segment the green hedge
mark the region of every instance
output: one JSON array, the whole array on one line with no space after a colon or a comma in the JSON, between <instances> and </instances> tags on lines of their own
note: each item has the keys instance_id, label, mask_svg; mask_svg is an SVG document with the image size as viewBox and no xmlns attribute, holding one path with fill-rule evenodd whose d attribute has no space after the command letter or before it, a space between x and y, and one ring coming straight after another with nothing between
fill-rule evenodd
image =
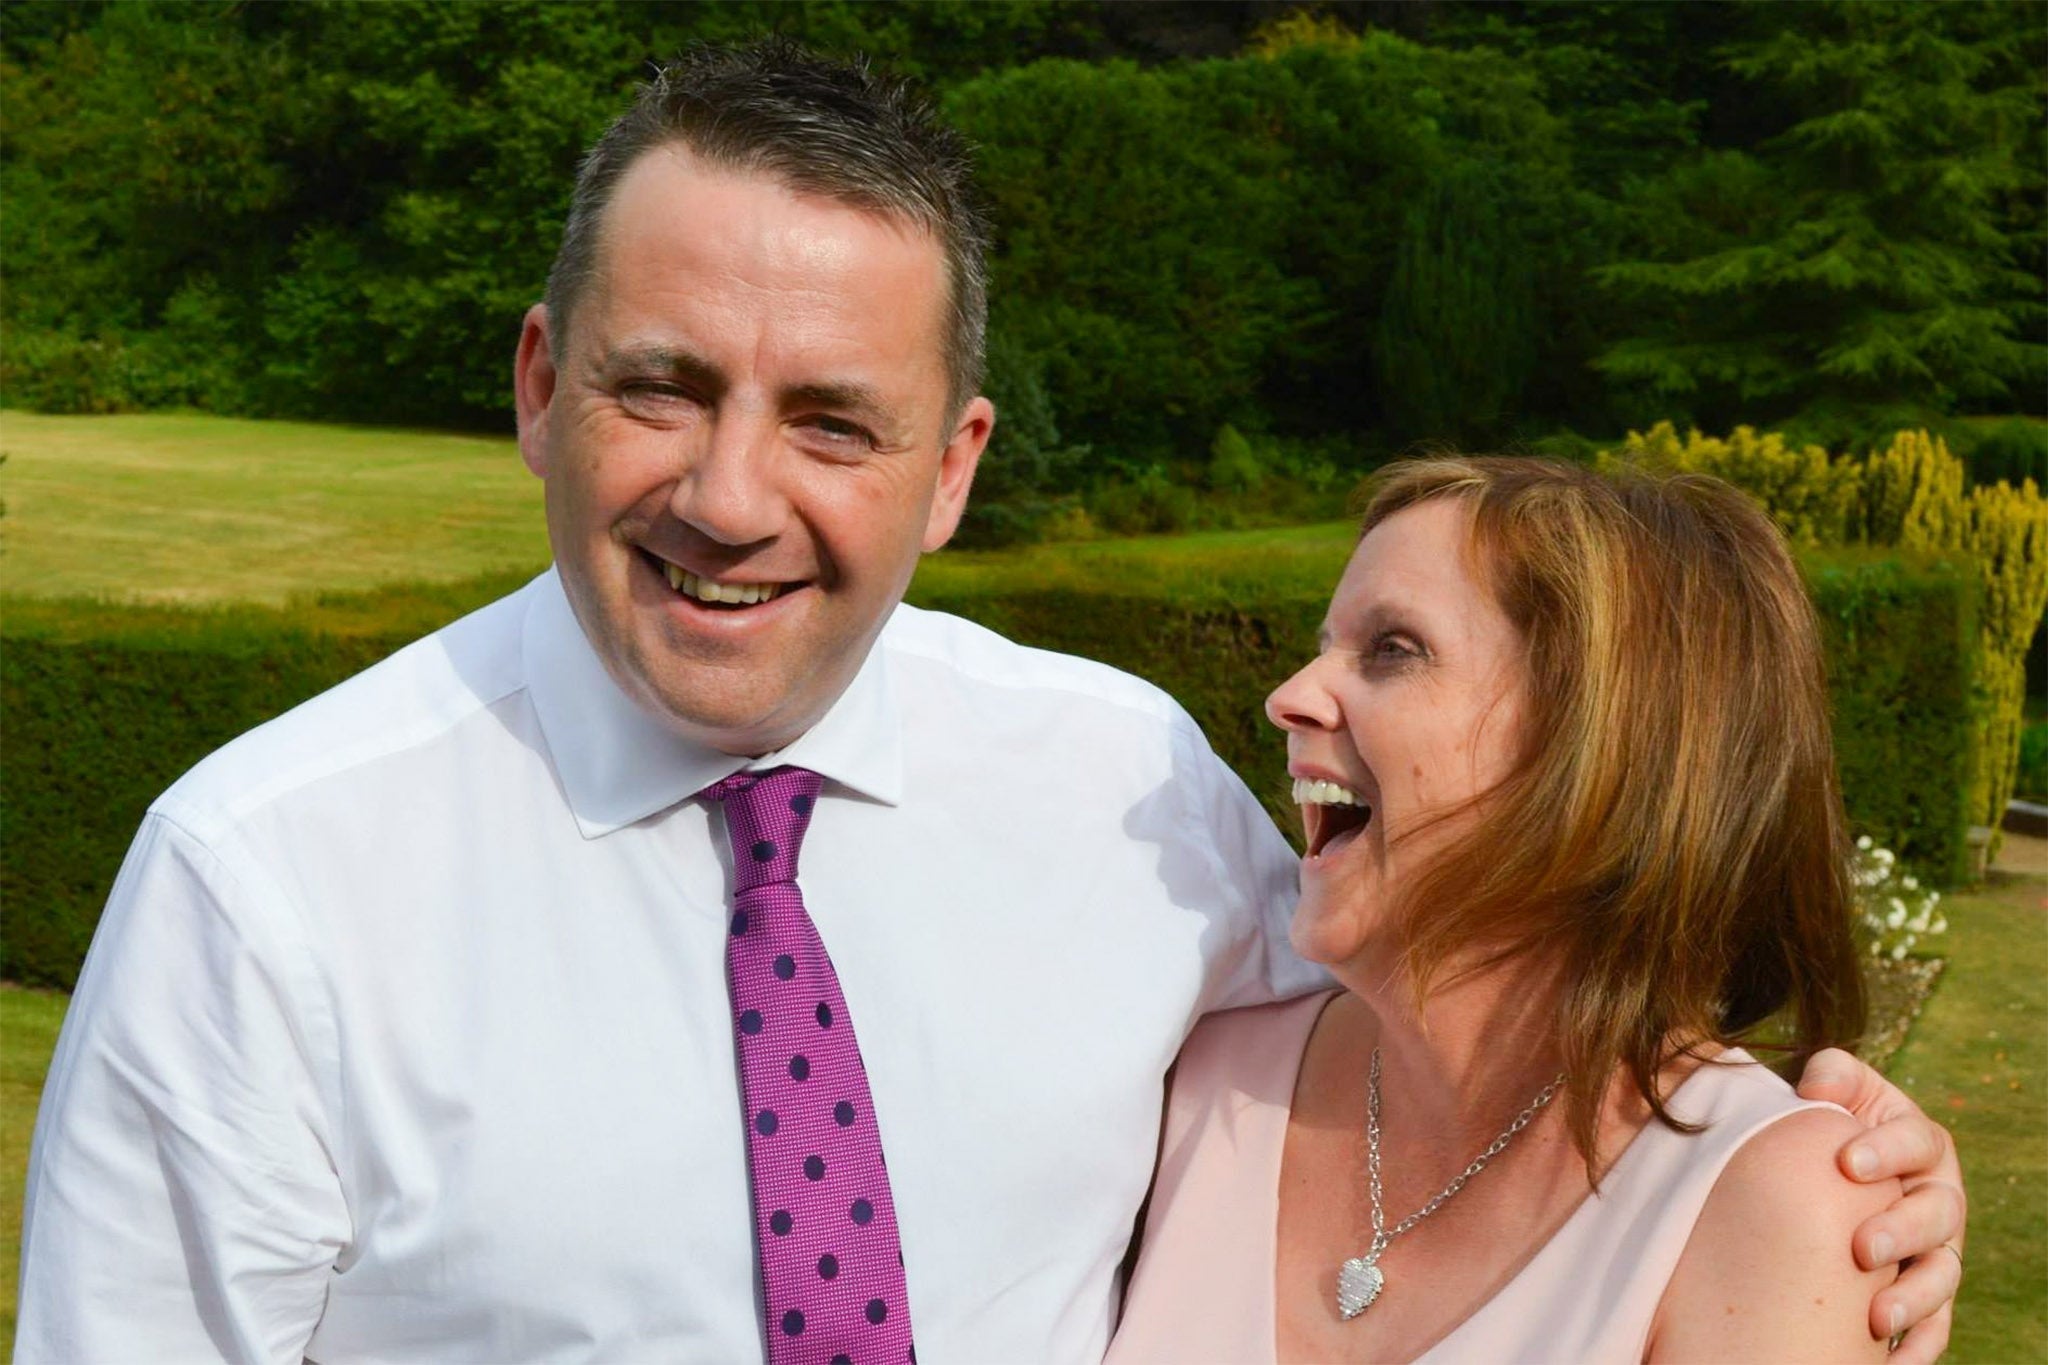
<instances>
[{"instance_id":1,"label":"green hedge","mask_svg":"<svg viewBox=\"0 0 2048 1365\"><path fill-rule=\"evenodd\" d=\"M1969 871L1966 836L1974 738L1970 708L1975 667L1974 582L1966 568L1862 555L1805 555L1828 658L1839 773L1852 823L1943 884L1964 880ZM1202 725L1214 745L1288 830L1298 824L1284 778L1284 744L1263 716L1263 696L1312 652L1325 594L1284 591L1231 605L1201 600L1162 603L1158 596L1019 591L981 595L926 593L920 603L972 617L1026 643L1094 657L1148 678L1176 696Z\"/></svg>"},{"instance_id":2,"label":"green hedge","mask_svg":"<svg viewBox=\"0 0 2048 1365\"><path fill-rule=\"evenodd\" d=\"M390 591L285 609L197 612L66 603L11 603L0 659L0 713L6 717L5 762L0 765L0 907L0 977L69 988L130 838L147 804L188 766L231 737L348 676L417 635L516 584L503 577L450 588ZM1309 654L1333 568L1318 563L1337 546L1290 566L1272 554L1265 579L1249 571L1174 583L1133 573L1115 593L1044 584L1037 565L936 574L913 600L979 620L1023 642L1093 656L1151 679L1179 697L1286 829L1295 823L1285 794L1283 744L1261 715L1264 693ZM1964 807L1970 769L1971 579L1949 566L1831 557L1808 561L1832 662L1843 789L1855 823L1937 878L1953 881L1965 872Z\"/></svg>"},{"instance_id":3,"label":"green hedge","mask_svg":"<svg viewBox=\"0 0 2048 1365\"><path fill-rule=\"evenodd\" d=\"M1941 561L1912 565L1897 559L1804 556L1828 656L1838 768L1851 823L1942 884L1962 882L1972 873L1966 840L1979 730L1973 712L1978 657L1977 581L1971 566Z\"/></svg>"}]
</instances>

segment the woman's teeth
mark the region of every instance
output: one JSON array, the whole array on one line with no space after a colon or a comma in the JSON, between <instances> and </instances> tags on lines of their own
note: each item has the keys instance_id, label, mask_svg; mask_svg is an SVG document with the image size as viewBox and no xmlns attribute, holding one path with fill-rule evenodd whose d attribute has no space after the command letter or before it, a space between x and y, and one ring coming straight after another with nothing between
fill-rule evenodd
<instances>
[{"instance_id":1,"label":"woman's teeth","mask_svg":"<svg viewBox=\"0 0 2048 1365\"><path fill-rule=\"evenodd\" d=\"M1295 778L1293 782L1293 801L1299 805L1336 805L1363 806L1367 804L1362 798L1348 789L1330 781Z\"/></svg>"},{"instance_id":2,"label":"woman's teeth","mask_svg":"<svg viewBox=\"0 0 2048 1365\"><path fill-rule=\"evenodd\" d=\"M784 585L777 583L752 584L720 583L701 577L670 563L663 566L672 589L704 602L718 604L750 605L767 601L779 594Z\"/></svg>"},{"instance_id":3,"label":"woman's teeth","mask_svg":"<svg viewBox=\"0 0 2048 1365\"><path fill-rule=\"evenodd\" d=\"M1296 778L1292 784L1295 803L1304 808L1304 824L1309 856L1313 859L1346 843L1366 828L1373 818L1372 808L1365 800L1346 787L1326 780Z\"/></svg>"}]
</instances>

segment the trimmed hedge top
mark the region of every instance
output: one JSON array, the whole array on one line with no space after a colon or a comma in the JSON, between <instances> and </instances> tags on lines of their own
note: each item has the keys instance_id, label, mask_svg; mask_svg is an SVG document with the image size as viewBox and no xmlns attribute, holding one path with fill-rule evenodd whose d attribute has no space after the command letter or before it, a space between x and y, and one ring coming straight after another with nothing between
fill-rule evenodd
<instances>
[{"instance_id":1,"label":"trimmed hedge top","mask_svg":"<svg viewBox=\"0 0 2048 1365\"><path fill-rule=\"evenodd\" d=\"M178 775L220 744L358 671L399 646L518 585L514 575L461 584L320 599L285 609L136 609L97 603L10 601L0 662L0 707L8 718L8 759L0 769L0 899L6 906L0 977L67 988L73 983L105 898L144 809ZM1311 653L1328 592L1348 554L1352 532L1342 525L1285 533L1120 543L1002 556L945 556L931 562L911 595L918 605L959 613L1029 644L1096 657L1157 683L1180 699L1285 829L1294 829L1280 737L1263 718L1263 696ZM1831 665L1842 784L1853 822L1941 881L1962 876L1972 740L1969 705L1976 661L1975 578L1967 566L1850 554L1806 556Z\"/></svg>"}]
</instances>

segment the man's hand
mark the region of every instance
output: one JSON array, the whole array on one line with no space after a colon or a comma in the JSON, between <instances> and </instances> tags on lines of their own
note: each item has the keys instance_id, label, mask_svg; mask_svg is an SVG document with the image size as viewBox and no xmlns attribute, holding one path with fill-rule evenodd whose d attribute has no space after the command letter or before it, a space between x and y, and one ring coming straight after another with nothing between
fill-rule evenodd
<instances>
[{"instance_id":1,"label":"man's hand","mask_svg":"<svg viewBox=\"0 0 2048 1365\"><path fill-rule=\"evenodd\" d=\"M1864 1221L1851 1236L1856 1262L1865 1269L1902 1261L1901 1277L1872 1300L1869 1321L1874 1338L1908 1333L1891 1358L1903 1365L1931 1365L1948 1344L1955 1295L1960 1282L1966 1201L1958 1158L1951 1135L1878 1073L1846 1052L1829 1048L1810 1058L1797 1090L1802 1098L1836 1103L1866 1123L1868 1129L1845 1145L1836 1156L1842 1171L1857 1182L1900 1177L1905 1193L1891 1208Z\"/></svg>"}]
</instances>

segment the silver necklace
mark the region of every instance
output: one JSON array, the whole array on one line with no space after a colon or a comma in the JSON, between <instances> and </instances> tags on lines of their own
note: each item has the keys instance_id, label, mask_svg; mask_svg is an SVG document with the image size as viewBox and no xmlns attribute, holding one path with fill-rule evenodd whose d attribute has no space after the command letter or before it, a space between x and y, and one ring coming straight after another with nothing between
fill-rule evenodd
<instances>
[{"instance_id":1,"label":"silver necklace","mask_svg":"<svg viewBox=\"0 0 2048 1365\"><path fill-rule=\"evenodd\" d=\"M1567 1079L1561 1071L1483 1152L1424 1205L1390 1230L1386 1229L1382 1203L1380 1135L1381 1094L1381 1053L1376 1046L1372 1054L1368 1090L1367 1132L1369 1185L1373 1239L1366 1254L1346 1260L1339 1269L1337 1303L1344 1321L1356 1317L1372 1305L1385 1288L1386 1276L1376 1263L1388 1245L1434 1213L1507 1146L1555 1096Z\"/></svg>"}]
</instances>

